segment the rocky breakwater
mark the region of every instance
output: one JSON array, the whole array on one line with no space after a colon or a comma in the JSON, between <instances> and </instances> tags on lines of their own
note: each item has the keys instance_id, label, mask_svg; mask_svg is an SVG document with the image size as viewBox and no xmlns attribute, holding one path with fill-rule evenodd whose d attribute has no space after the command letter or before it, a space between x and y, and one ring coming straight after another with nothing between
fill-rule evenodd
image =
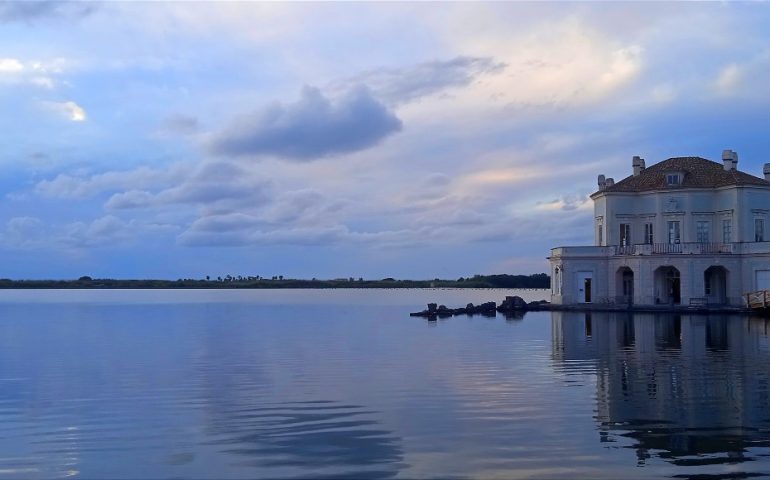
<instances>
[{"instance_id":1,"label":"rocky breakwater","mask_svg":"<svg viewBox=\"0 0 770 480\"><path fill-rule=\"evenodd\" d=\"M530 310L543 310L548 308L549 302L543 300L528 303L519 296L507 296L499 306L494 302L488 302L477 305L469 303L464 307L456 308L448 308L444 305L438 305L435 303L429 303L426 310L410 313L410 316L427 318L430 320L434 320L438 318L445 318L457 315L471 315L478 314L486 316L494 317L497 312L506 313L524 312Z\"/></svg>"}]
</instances>

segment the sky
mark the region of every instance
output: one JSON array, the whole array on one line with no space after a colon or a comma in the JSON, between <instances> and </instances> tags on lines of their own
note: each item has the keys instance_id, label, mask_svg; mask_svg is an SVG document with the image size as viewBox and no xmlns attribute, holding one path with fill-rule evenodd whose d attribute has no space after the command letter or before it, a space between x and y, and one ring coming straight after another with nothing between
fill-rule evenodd
<instances>
[{"instance_id":1,"label":"sky","mask_svg":"<svg viewBox=\"0 0 770 480\"><path fill-rule=\"evenodd\" d=\"M552 247L593 243L591 195L599 173L619 180L631 174L631 157L643 156L648 166L670 157L695 155L719 161L724 148L739 152L739 169L760 176L770 154L770 3L548 3L454 3L4 2L0 3L0 277L24 279L95 277L176 279L240 275L333 278L452 278L480 274L548 272L546 259Z\"/></svg>"}]
</instances>

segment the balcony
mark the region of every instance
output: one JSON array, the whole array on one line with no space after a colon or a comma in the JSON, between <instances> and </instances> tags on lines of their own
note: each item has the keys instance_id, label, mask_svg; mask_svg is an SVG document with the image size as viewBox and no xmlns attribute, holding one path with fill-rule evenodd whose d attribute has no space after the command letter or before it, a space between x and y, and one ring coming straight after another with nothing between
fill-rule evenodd
<instances>
[{"instance_id":1,"label":"balcony","mask_svg":"<svg viewBox=\"0 0 770 480\"><path fill-rule=\"evenodd\" d=\"M551 257L581 257L585 258L594 257L625 256L674 255L737 255L770 254L770 242L717 243L694 243L673 244L665 243L641 244L622 246L588 246L560 247L551 249Z\"/></svg>"},{"instance_id":2,"label":"balcony","mask_svg":"<svg viewBox=\"0 0 770 480\"><path fill-rule=\"evenodd\" d=\"M566 247L551 248L551 257L605 257L613 255L615 247L609 246L570 246Z\"/></svg>"},{"instance_id":3,"label":"balcony","mask_svg":"<svg viewBox=\"0 0 770 480\"><path fill-rule=\"evenodd\" d=\"M633 255L671 255L706 254L710 255L719 254L732 254L734 250L732 243L677 243L673 244L667 243L654 243L652 244L643 244L624 246L615 246L614 255L618 256Z\"/></svg>"}]
</instances>

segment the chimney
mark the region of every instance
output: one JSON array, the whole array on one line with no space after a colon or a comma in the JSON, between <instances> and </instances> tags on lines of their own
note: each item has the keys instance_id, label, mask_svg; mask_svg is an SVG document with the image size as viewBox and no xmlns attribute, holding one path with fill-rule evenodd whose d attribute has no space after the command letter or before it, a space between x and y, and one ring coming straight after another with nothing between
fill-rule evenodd
<instances>
[{"instance_id":1,"label":"chimney","mask_svg":"<svg viewBox=\"0 0 770 480\"><path fill-rule=\"evenodd\" d=\"M766 180L770 181L770 163L765 163L764 166L763 171L765 180Z\"/></svg>"},{"instance_id":2,"label":"chimney","mask_svg":"<svg viewBox=\"0 0 770 480\"><path fill-rule=\"evenodd\" d=\"M599 175L598 178L598 187L600 191L604 190L606 185L605 175Z\"/></svg>"},{"instance_id":3,"label":"chimney","mask_svg":"<svg viewBox=\"0 0 770 480\"><path fill-rule=\"evenodd\" d=\"M724 165L724 170L729 171L737 171L738 156L736 152L731 150L723 150L722 157Z\"/></svg>"},{"instance_id":4,"label":"chimney","mask_svg":"<svg viewBox=\"0 0 770 480\"><path fill-rule=\"evenodd\" d=\"M606 178L605 183L605 189L614 185L614 179L612 178Z\"/></svg>"},{"instance_id":5,"label":"chimney","mask_svg":"<svg viewBox=\"0 0 770 480\"><path fill-rule=\"evenodd\" d=\"M645 168L645 160L642 158L638 156L634 156L632 160L633 174L633 176L638 176Z\"/></svg>"}]
</instances>

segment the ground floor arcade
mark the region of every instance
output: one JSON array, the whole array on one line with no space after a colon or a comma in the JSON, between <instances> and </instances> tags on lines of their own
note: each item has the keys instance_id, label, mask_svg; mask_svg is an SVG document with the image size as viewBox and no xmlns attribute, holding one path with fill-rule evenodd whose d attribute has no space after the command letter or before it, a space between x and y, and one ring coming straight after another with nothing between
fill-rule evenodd
<instances>
[{"instance_id":1,"label":"ground floor arcade","mask_svg":"<svg viewBox=\"0 0 770 480\"><path fill-rule=\"evenodd\" d=\"M552 302L558 304L600 303L606 304L663 305L744 305L744 295L749 292L770 287L770 257L753 257L724 255L672 256L604 256L587 257L553 254L550 258L552 279Z\"/></svg>"}]
</instances>

